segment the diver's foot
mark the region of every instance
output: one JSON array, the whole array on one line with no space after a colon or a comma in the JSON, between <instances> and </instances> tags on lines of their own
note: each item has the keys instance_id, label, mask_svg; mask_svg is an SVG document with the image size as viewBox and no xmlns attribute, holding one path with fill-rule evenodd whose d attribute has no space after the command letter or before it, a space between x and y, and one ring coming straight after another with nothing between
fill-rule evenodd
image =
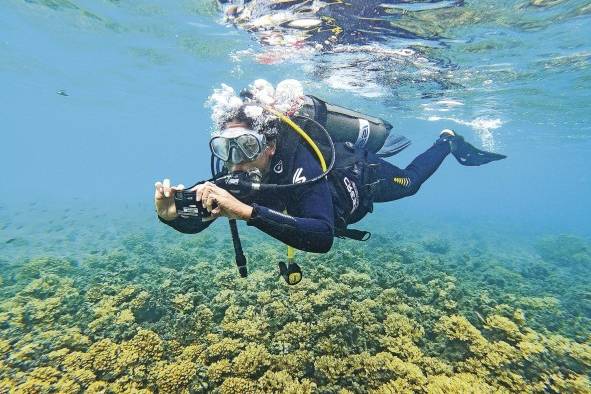
<instances>
[{"instance_id":1,"label":"diver's foot","mask_svg":"<svg viewBox=\"0 0 591 394\"><path fill-rule=\"evenodd\" d=\"M463 138L453 130L451 129L444 129L440 132L438 141L436 142L441 142L449 144L452 153L454 150L454 144L455 146L457 140L463 140Z\"/></svg>"},{"instance_id":2,"label":"diver's foot","mask_svg":"<svg viewBox=\"0 0 591 394\"><path fill-rule=\"evenodd\" d=\"M455 131L450 129L443 129L440 133L440 138L451 137L452 137L456 136Z\"/></svg>"},{"instance_id":3,"label":"diver's foot","mask_svg":"<svg viewBox=\"0 0 591 394\"><path fill-rule=\"evenodd\" d=\"M451 129L444 129L439 133L439 137L436 142L437 143L441 143L441 142L445 143L449 145L450 152L453 153L454 149L457 144L457 140L463 140L464 138Z\"/></svg>"}]
</instances>

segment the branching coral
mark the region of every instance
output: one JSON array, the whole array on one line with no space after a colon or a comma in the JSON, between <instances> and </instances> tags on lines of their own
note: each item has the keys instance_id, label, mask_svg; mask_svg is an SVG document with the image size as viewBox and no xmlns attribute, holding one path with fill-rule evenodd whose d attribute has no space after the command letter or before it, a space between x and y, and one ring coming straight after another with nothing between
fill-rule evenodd
<instances>
[{"instance_id":1,"label":"branching coral","mask_svg":"<svg viewBox=\"0 0 591 394\"><path fill-rule=\"evenodd\" d=\"M443 316L436 325L435 330L444 335L450 339L465 342L471 344L477 344L485 342L484 338L477 328L474 327L465 317L457 315Z\"/></svg>"},{"instance_id":2,"label":"branching coral","mask_svg":"<svg viewBox=\"0 0 591 394\"><path fill-rule=\"evenodd\" d=\"M178 294L173 298L172 302L175 308L182 312L189 312L192 308L193 310L193 304L191 296L188 294Z\"/></svg>"},{"instance_id":3,"label":"branching coral","mask_svg":"<svg viewBox=\"0 0 591 394\"><path fill-rule=\"evenodd\" d=\"M467 394L492 393L499 391L496 390L479 377L475 375L467 373L460 373L452 376L436 375L429 378L425 391L429 394L465 393Z\"/></svg>"},{"instance_id":4,"label":"branching coral","mask_svg":"<svg viewBox=\"0 0 591 394\"><path fill-rule=\"evenodd\" d=\"M188 361L176 362L178 363L168 364L163 362L159 363L153 368L152 373L159 391L165 393L176 393L181 392L188 387L189 384L196 375L196 364Z\"/></svg>"},{"instance_id":5,"label":"branching coral","mask_svg":"<svg viewBox=\"0 0 591 394\"><path fill-rule=\"evenodd\" d=\"M16 280L26 282L35 279L40 278L43 276L51 274L61 277L65 276L74 272L75 268L75 264L70 260L52 257L41 257L39 258L31 259L21 266L16 276Z\"/></svg>"},{"instance_id":6,"label":"branching coral","mask_svg":"<svg viewBox=\"0 0 591 394\"><path fill-rule=\"evenodd\" d=\"M268 371L258 380L258 388L260 392L271 393L298 394L312 394L316 388L316 385L307 379L298 380L293 378L287 371L280 371L276 372Z\"/></svg>"},{"instance_id":7,"label":"branching coral","mask_svg":"<svg viewBox=\"0 0 591 394\"><path fill-rule=\"evenodd\" d=\"M270 366L272 361L270 355L264 346L253 344L254 345L249 345L234 358L232 364L233 370L238 376L254 378L262 374Z\"/></svg>"},{"instance_id":8,"label":"branching coral","mask_svg":"<svg viewBox=\"0 0 591 394\"><path fill-rule=\"evenodd\" d=\"M221 360L210 364L207 370L207 376L210 381L214 383L220 383L228 376L232 373L232 366L230 362L226 358Z\"/></svg>"},{"instance_id":9,"label":"branching coral","mask_svg":"<svg viewBox=\"0 0 591 394\"><path fill-rule=\"evenodd\" d=\"M0 358L4 358L8 353L11 348L10 343L9 341L2 339L0 339Z\"/></svg>"},{"instance_id":10,"label":"branching coral","mask_svg":"<svg viewBox=\"0 0 591 394\"><path fill-rule=\"evenodd\" d=\"M127 371L131 375L137 378L145 378L147 371L146 366L161 359L164 352L164 344L160 337L155 333L149 330L140 329L136 335L130 340L125 342L120 345L117 360L116 370Z\"/></svg>"},{"instance_id":11,"label":"branching coral","mask_svg":"<svg viewBox=\"0 0 591 394\"><path fill-rule=\"evenodd\" d=\"M314 366L319 377L325 382L329 383L336 384L347 375L349 370L347 365L345 361L341 358L325 355L327 356L321 356L317 358L314 363Z\"/></svg>"},{"instance_id":12,"label":"branching coral","mask_svg":"<svg viewBox=\"0 0 591 394\"><path fill-rule=\"evenodd\" d=\"M240 352L244 345L239 341L235 339L229 338L222 338L222 339L208 346L202 357L205 362L209 363L217 360L230 358L236 355Z\"/></svg>"},{"instance_id":13,"label":"branching coral","mask_svg":"<svg viewBox=\"0 0 591 394\"><path fill-rule=\"evenodd\" d=\"M487 316L486 323L486 328L499 331L503 338L507 338L511 340L516 341L520 339L523 336L518 327L514 322L507 318L503 316L497 315Z\"/></svg>"},{"instance_id":14,"label":"branching coral","mask_svg":"<svg viewBox=\"0 0 591 394\"><path fill-rule=\"evenodd\" d=\"M220 394L255 394L258 392L257 388L256 383L250 380L236 377L226 379L221 385L220 388Z\"/></svg>"},{"instance_id":15,"label":"branching coral","mask_svg":"<svg viewBox=\"0 0 591 394\"><path fill-rule=\"evenodd\" d=\"M116 369L119 353L119 346L109 339L103 339L93 344L89 349L89 353L93 369L99 373L112 374Z\"/></svg>"}]
</instances>

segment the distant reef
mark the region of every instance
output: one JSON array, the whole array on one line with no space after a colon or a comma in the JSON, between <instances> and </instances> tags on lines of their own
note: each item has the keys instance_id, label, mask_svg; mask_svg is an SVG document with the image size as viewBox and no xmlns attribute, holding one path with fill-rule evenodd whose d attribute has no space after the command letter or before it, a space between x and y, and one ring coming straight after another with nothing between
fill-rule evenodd
<instances>
[{"instance_id":1,"label":"distant reef","mask_svg":"<svg viewBox=\"0 0 591 394\"><path fill-rule=\"evenodd\" d=\"M193 237L170 232L164 238L151 233L131 233L103 249L90 251L79 258L41 256L14 261L3 259L0 274L0 393L479 393L591 393L591 328L590 251L588 241L570 236L542 238L529 246L499 245L480 236L458 240L426 235L414 238L406 234L376 235L366 244L339 241L328 255L296 254L305 274L302 283L289 287L276 273L276 263L284 258L284 247L266 237L244 236L244 244L251 274L245 280L238 277L226 237L212 232Z\"/></svg>"}]
</instances>

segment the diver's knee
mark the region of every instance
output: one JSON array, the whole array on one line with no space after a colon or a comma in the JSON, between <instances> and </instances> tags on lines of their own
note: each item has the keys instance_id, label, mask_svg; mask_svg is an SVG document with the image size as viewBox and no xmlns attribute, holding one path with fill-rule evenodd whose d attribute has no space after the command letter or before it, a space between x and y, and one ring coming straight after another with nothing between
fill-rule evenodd
<instances>
[{"instance_id":1,"label":"diver's knee","mask_svg":"<svg viewBox=\"0 0 591 394\"><path fill-rule=\"evenodd\" d=\"M419 190L421 186L421 184L417 184L419 185L413 185L409 188L407 192L407 196L412 196L416 194Z\"/></svg>"},{"instance_id":2,"label":"diver's knee","mask_svg":"<svg viewBox=\"0 0 591 394\"><path fill-rule=\"evenodd\" d=\"M417 189L414 189L407 194L407 197L413 196L418 192L419 188L415 188Z\"/></svg>"}]
</instances>

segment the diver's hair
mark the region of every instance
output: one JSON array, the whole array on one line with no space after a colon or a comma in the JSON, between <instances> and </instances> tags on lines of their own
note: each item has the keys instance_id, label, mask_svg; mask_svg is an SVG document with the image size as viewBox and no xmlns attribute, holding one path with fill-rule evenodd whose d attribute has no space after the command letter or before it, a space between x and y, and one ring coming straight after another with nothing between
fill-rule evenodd
<instances>
[{"instance_id":1,"label":"diver's hair","mask_svg":"<svg viewBox=\"0 0 591 394\"><path fill-rule=\"evenodd\" d=\"M227 119L222 123L222 127L225 127L228 123L233 122L237 122L246 124L248 128L258 132L265 135L268 141L272 141L276 140L278 133L280 122L277 120L268 120L261 122L259 119L251 117L246 113L246 108L248 107L248 103L240 107L232 116Z\"/></svg>"},{"instance_id":2,"label":"diver's hair","mask_svg":"<svg viewBox=\"0 0 591 394\"><path fill-rule=\"evenodd\" d=\"M247 115L245 110L246 106L242 105L236 112L232 114L232 116L225 120L222 124L224 128L228 123L233 122L238 122L246 124L248 128L255 130L255 120Z\"/></svg>"}]
</instances>

